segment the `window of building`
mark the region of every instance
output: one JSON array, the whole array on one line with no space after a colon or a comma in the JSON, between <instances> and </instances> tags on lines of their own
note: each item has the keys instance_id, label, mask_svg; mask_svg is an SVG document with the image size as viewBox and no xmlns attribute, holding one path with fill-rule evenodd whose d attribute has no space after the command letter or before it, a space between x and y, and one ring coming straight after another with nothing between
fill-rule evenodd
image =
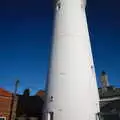
<instances>
[{"instance_id":1,"label":"window of building","mask_svg":"<svg viewBox=\"0 0 120 120\"><path fill-rule=\"evenodd\" d=\"M6 120L6 117L0 117L0 120Z\"/></svg>"}]
</instances>

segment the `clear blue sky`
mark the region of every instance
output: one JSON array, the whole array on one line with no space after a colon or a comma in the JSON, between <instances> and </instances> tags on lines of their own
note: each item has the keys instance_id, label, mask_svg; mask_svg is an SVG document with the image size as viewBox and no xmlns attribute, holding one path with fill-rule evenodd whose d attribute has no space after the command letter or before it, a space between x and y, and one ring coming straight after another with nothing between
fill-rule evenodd
<instances>
[{"instance_id":1,"label":"clear blue sky","mask_svg":"<svg viewBox=\"0 0 120 120\"><path fill-rule=\"evenodd\" d=\"M44 89L45 81L46 79L48 66L49 50L51 44L52 28L53 13L52 4L52 0L5 0L0 2L0 86L8 90L13 91L14 89L14 84L16 79L20 79L20 84L18 92L22 93L25 88L31 88L33 93L40 89ZM120 86L120 15L119 10L120 10L119 6L120 4L119 0L114 0L114 2L109 0L88 0L87 13L88 23L91 40L94 58L97 76L98 80L101 70L105 70L109 75L109 79L111 84L116 86Z\"/></svg>"}]
</instances>

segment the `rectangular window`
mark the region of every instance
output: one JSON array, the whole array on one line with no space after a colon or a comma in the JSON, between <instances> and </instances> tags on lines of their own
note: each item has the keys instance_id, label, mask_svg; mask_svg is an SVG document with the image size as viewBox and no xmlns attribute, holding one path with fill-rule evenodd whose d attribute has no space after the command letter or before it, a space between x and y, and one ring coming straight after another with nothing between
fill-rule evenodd
<instances>
[{"instance_id":1,"label":"rectangular window","mask_svg":"<svg viewBox=\"0 0 120 120\"><path fill-rule=\"evenodd\" d=\"M6 117L0 117L0 120L6 120Z\"/></svg>"},{"instance_id":2,"label":"rectangular window","mask_svg":"<svg viewBox=\"0 0 120 120\"><path fill-rule=\"evenodd\" d=\"M54 117L54 113L53 112L49 112L48 115L48 120L55 120L53 119Z\"/></svg>"},{"instance_id":3,"label":"rectangular window","mask_svg":"<svg viewBox=\"0 0 120 120\"><path fill-rule=\"evenodd\" d=\"M101 117L100 113L97 113L96 116L96 120L103 120Z\"/></svg>"}]
</instances>

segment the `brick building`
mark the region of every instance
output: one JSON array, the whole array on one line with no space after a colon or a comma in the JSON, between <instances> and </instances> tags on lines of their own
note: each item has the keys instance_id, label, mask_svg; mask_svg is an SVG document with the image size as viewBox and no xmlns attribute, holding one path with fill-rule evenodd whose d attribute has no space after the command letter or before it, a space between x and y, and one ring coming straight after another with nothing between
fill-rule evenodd
<instances>
[{"instance_id":1,"label":"brick building","mask_svg":"<svg viewBox=\"0 0 120 120\"><path fill-rule=\"evenodd\" d=\"M17 106L15 106L15 114L16 118L20 118L24 116L28 118L31 117L35 117L40 119L41 120L42 113L42 109L44 100L43 101L44 97L44 91L41 90L39 91L33 96L31 96L27 95L29 96L24 95L26 96L22 95L17 95ZM0 88L0 116L5 117L6 117L7 120L11 120L12 117L11 117L13 109L13 94L8 91L4 89Z\"/></svg>"},{"instance_id":2,"label":"brick building","mask_svg":"<svg viewBox=\"0 0 120 120\"><path fill-rule=\"evenodd\" d=\"M36 96L40 96L40 97L44 102L45 98L45 91L44 90L40 90L34 95Z\"/></svg>"},{"instance_id":3,"label":"brick building","mask_svg":"<svg viewBox=\"0 0 120 120\"><path fill-rule=\"evenodd\" d=\"M8 91L1 88L0 89L0 116L6 117L8 119L6 120L10 119L10 115L12 110L12 102L13 94Z\"/></svg>"}]
</instances>

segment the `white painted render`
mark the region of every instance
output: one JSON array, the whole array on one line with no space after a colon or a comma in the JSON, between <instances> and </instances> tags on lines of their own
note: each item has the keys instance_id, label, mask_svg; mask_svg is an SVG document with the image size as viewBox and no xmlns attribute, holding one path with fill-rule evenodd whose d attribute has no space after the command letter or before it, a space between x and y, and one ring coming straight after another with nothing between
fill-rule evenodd
<instances>
[{"instance_id":1,"label":"white painted render","mask_svg":"<svg viewBox=\"0 0 120 120\"><path fill-rule=\"evenodd\" d=\"M54 26L53 37L51 55L49 70L48 76L47 89L46 87L47 92L44 111L45 116L44 120L57 120L96 120L96 115L99 111L99 98L97 86L96 81L96 77L95 73L93 60L92 55L90 41L89 37L87 24L85 10L85 6L86 2L82 0L59 0L56 2L55 17Z\"/></svg>"}]
</instances>

